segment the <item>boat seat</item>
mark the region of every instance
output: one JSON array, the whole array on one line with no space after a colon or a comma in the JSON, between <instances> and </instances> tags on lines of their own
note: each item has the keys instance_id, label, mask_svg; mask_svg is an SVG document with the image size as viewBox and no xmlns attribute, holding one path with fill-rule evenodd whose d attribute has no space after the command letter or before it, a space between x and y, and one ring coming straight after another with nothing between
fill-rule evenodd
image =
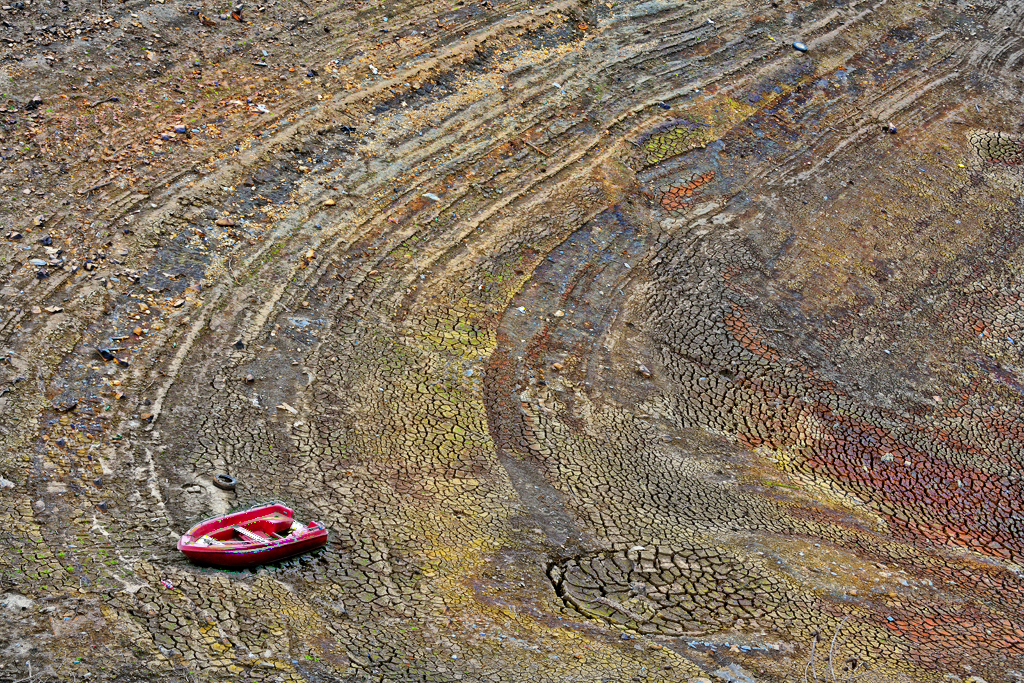
<instances>
[{"instance_id":1,"label":"boat seat","mask_svg":"<svg viewBox=\"0 0 1024 683\"><path fill-rule=\"evenodd\" d=\"M255 542L263 542L267 540L267 537L240 526L236 525L232 525L232 529L245 538Z\"/></svg>"}]
</instances>

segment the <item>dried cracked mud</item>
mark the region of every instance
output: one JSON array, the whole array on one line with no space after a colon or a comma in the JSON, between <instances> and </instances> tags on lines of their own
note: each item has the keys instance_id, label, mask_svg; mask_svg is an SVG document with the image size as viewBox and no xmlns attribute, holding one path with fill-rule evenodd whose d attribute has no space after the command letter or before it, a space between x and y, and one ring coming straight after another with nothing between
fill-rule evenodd
<instances>
[{"instance_id":1,"label":"dried cracked mud","mask_svg":"<svg viewBox=\"0 0 1024 683\"><path fill-rule=\"evenodd\" d=\"M1023 341L1024 333L1024 138L1021 121L1024 3L979 1L715 2L620 1L361 3L280 0L245 7L238 22L226 2L192 8L179 1L4 0L0 21L0 680L233 681L1024 681ZM176 537L200 519L275 499L328 526L332 540L323 551L249 572L195 567L175 550ZM235 492L212 486L218 472L238 478Z\"/></svg>"}]
</instances>

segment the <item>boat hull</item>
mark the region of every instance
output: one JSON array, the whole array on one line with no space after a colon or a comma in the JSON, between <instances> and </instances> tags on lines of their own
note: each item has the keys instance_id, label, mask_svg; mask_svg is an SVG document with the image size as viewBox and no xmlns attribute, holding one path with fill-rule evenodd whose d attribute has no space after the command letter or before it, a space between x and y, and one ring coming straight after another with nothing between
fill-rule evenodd
<instances>
[{"instance_id":1,"label":"boat hull","mask_svg":"<svg viewBox=\"0 0 1024 683\"><path fill-rule=\"evenodd\" d=\"M248 568L285 559L321 548L328 542L328 531L315 521L301 533L284 538L267 538L244 543L205 545L198 544L204 537L261 520L271 518L279 522L286 520L293 521L293 511L282 505L268 505L207 520L194 526L179 539L176 547L196 564L229 568Z\"/></svg>"}]
</instances>

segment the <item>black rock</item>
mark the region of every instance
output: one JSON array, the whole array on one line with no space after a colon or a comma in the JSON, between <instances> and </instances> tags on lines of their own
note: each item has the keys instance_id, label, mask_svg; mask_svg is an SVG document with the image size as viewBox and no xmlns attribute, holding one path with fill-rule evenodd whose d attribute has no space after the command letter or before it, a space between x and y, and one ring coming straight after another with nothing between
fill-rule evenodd
<instances>
[{"instance_id":1,"label":"black rock","mask_svg":"<svg viewBox=\"0 0 1024 683\"><path fill-rule=\"evenodd\" d=\"M123 368L125 368L129 367L129 361L122 359L119 358L115 360L119 366Z\"/></svg>"},{"instance_id":2,"label":"black rock","mask_svg":"<svg viewBox=\"0 0 1024 683\"><path fill-rule=\"evenodd\" d=\"M52 246L52 238L48 235L39 240L39 243L43 245L44 246Z\"/></svg>"},{"instance_id":3,"label":"black rock","mask_svg":"<svg viewBox=\"0 0 1024 683\"><path fill-rule=\"evenodd\" d=\"M100 356L106 361L114 360L115 357L113 353L107 349L103 348L98 348L97 351Z\"/></svg>"},{"instance_id":4,"label":"black rock","mask_svg":"<svg viewBox=\"0 0 1024 683\"><path fill-rule=\"evenodd\" d=\"M234 348L241 350L245 348L245 345L243 341L239 340L234 343Z\"/></svg>"}]
</instances>

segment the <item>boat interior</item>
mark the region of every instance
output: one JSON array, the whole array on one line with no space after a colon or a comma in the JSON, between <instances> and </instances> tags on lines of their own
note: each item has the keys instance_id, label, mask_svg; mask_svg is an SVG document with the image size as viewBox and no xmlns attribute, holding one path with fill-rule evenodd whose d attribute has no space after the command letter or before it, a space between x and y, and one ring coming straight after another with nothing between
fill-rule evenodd
<instances>
[{"instance_id":1,"label":"boat interior","mask_svg":"<svg viewBox=\"0 0 1024 683\"><path fill-rule=\"evenodd\" d=\"M304 533L308 528L295 520L280 513L275 513L242 522L238 524L231 524L209 532L196 540L196 545L245 544L253 544L271 542L275 540L281 540Z\"/></svg>"}]
</instances>

